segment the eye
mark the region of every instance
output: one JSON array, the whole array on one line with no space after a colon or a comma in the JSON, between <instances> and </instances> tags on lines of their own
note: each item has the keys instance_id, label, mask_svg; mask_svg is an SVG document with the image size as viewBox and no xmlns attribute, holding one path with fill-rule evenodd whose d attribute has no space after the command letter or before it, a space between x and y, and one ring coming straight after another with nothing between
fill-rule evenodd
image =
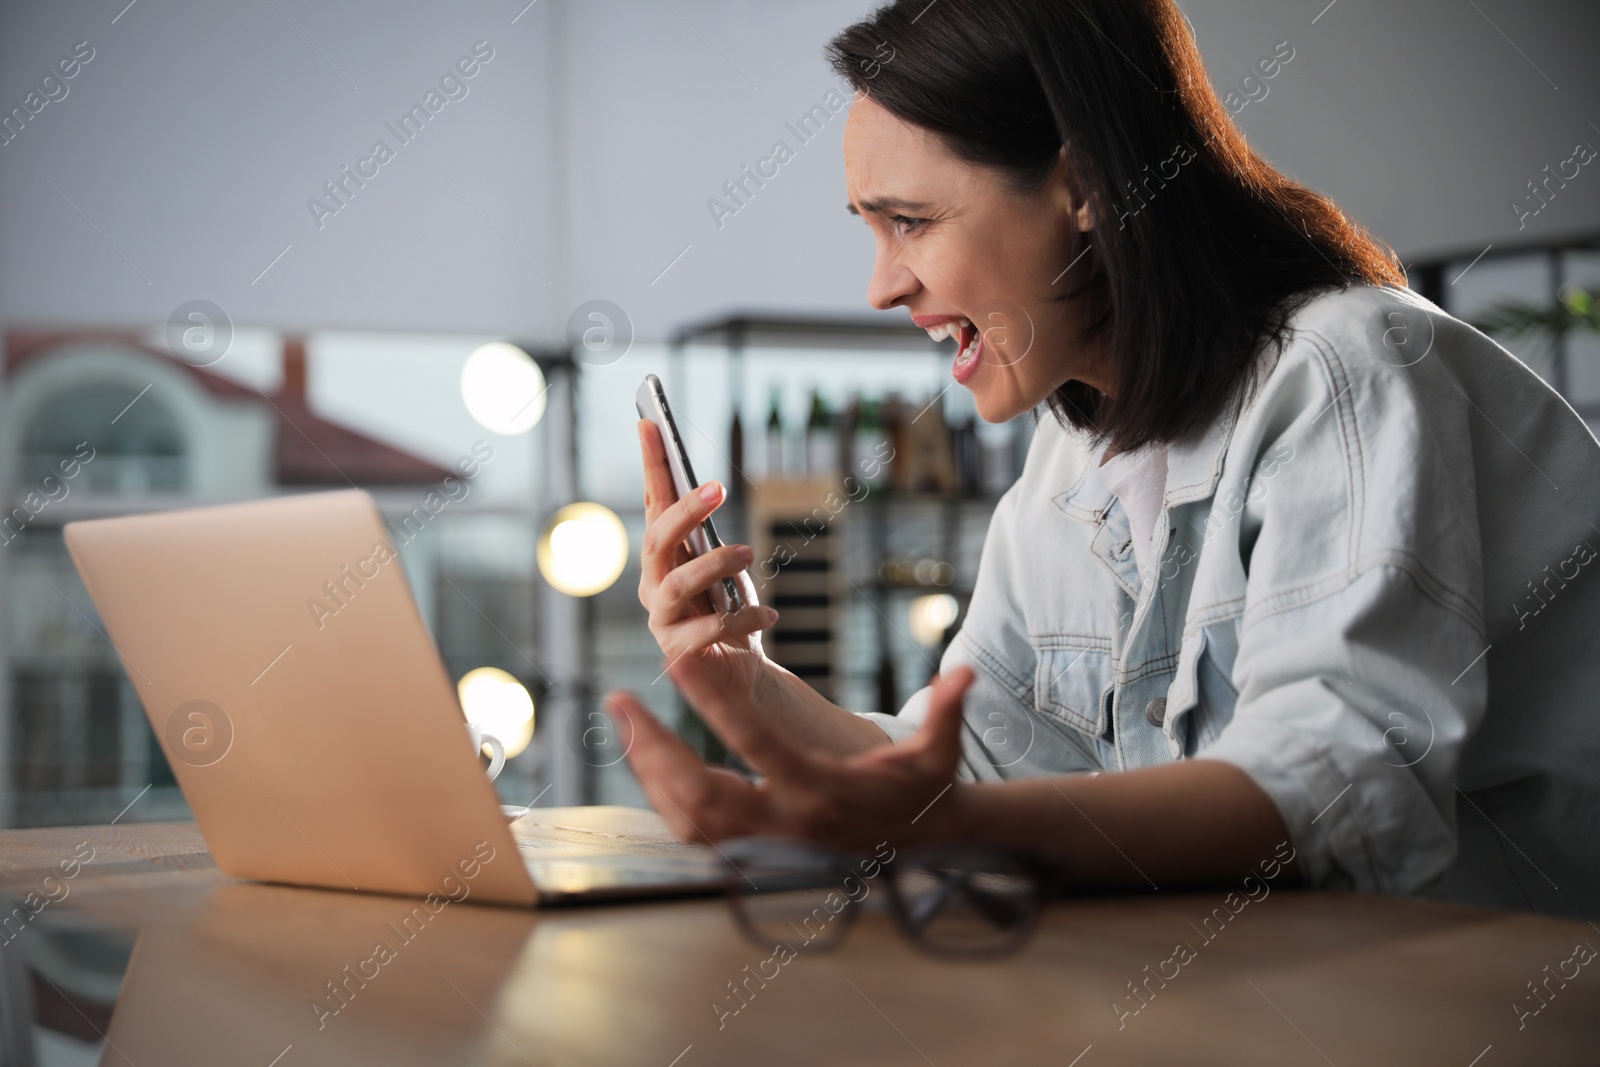
<instances>
[{"instance_id":1,"label":"eye","mask_svg":"<svg viewBox=\"0 0 1600 1067\"><path fill-rule=\"evenodd\" d=\"M891 214L886 217L897 233L903 236L916 231L925 226L929 220L922 218L916 218L895 214Z\"/></svg>"}]
</instances>

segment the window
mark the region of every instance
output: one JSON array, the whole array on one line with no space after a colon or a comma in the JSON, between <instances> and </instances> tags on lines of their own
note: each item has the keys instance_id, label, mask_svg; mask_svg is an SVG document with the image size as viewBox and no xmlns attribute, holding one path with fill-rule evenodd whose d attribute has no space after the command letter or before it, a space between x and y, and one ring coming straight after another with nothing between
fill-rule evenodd
<instances>
[{"instance_id":1,"label":"window","mask_svg":"<svg viewBox=\"0 0 1600 1067\"><path fill-rule=\"evenodd\" d=\"M48 399L34 414L23 436L18 486L40 486L48 476L59 476L62 462L75 457L81 460L80 446L93 448L94 461L83 466L75 486L96 493L136 494L148 492L180 492L189 488L189 465L185 438L172 414L159 402L130 385L82 385Z\"/></svg>"}]
</instances>

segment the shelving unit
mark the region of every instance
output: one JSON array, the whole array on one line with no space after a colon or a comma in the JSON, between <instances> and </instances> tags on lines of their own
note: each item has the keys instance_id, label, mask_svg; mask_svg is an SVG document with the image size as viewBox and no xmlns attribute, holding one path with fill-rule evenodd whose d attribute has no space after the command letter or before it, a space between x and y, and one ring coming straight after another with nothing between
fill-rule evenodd
<instances>
[{"instance_id":1,"label":"shelving unit","mask_svg":"<svg viewBox=\"0 0 1600 1067\"><path fill-rule=\"evenodd\" d=\"M964 615L987 522L999 497L998 485L980 493L908 492L880 488L849 493L826 479L757 480L737 469L730 479L725 538L752 544L759 595L781 611L780 623L765 639L768 654L833 700L853 710L898 711L904 700L934 673L941 648L922 646L909 635L906 612L911 597L932 593L952 594ZM924 331L910 323L858 318L829 318L741 313L688 325L670 336L668 394L685 387L690 347L714 345L727 355L730 396L741 402L748 361L764 350L829 349L870 352L887 359L944 354L954 357L954 342L932 342ZM1011 471L1018 471L1034 426L1031 416L1016 419L1008 449ZM740 413L747 441L757 439L761 422L752 411ZM882 572L882 563L906 560L912 581ZM817 509L831 490L836 506Z\"/></svg>"}]
</instances>

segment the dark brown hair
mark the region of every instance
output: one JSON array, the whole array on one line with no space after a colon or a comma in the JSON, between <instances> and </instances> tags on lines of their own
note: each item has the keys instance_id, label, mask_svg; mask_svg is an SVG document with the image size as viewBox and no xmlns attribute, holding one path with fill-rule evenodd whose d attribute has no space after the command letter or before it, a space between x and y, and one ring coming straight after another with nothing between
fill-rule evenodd
<instances>
[{"instance_id":1,"label":"dark brown hair","mask_svg":"<svg viewBox=\"0 0 1600 1067\"><path fill-rule=\"evenodd\" d=\"M1091 300L1086 339L1104 336L1115 400L1076 380L1060 385L1049 401L1057 416L1122 450L1179 439L1207 425L1249 389L1263 342L1284 343L1288 315L1318 291L1360 284L1405 286L1405 276L1394 255L1324 197L1281 174L1250 148L1211 85L1185 18L1169 0L898 0L835 36L826 51L833 68L857 89L906 122L934 131L959 158L994 169L1020 189L1039 189L1064 149L1076 199L1087 202L1096 227L1083 237L1090 245L1061 298ZM1061 263L1071 263L1082 248L1068 248Z\"/></svg>"}]
</instances>

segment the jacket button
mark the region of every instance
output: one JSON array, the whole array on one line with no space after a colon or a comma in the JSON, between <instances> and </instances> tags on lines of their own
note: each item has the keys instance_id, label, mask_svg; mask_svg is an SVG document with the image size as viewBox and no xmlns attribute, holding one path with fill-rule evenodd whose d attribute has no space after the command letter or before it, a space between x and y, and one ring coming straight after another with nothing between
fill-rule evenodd
<instances>
[{"instance_id":1,"label":"jacket button","mask_svg":"<svg viewBox=\"0 0 1600 1067\"><path fill-rule=\"evenodd\" d=\"M1159 728L1163 726L1166 710L1166 698L1157 698L1148 702L1145 711L1146 720L1153 726Z\"/></svg>"}]
</instances>

